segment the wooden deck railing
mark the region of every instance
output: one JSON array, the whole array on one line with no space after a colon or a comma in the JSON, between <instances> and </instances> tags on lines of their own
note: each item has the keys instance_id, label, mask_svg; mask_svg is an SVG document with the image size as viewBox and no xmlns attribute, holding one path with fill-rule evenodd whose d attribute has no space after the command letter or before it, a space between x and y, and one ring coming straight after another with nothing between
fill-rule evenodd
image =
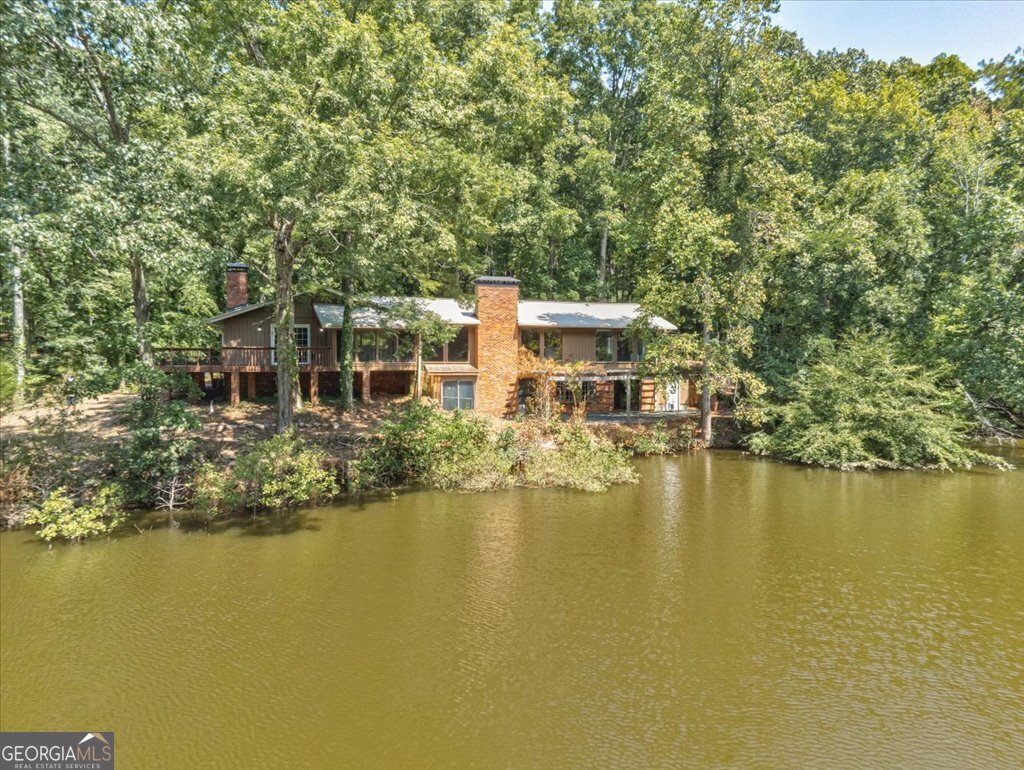
<instances>
[{"instance_id":1,"label":"wooden deck railing","mask_svg":"<svg viewBox=\"0 0 1024 770\"><path fill-rule=\"evenodd\" d=\"M228 369L263 369L275 367L276 361L275 349L270 347L239 346L218 348L164 348L154 349L154 360L158 366L186 367L195 366L221 366ZM297 350L300 367L325 368L334 364L331 347L299 347Z\"/></svg>"},{"instance_id":2,"label":"wooden deck railing","mask_svg":"<svg viewBox=\"0 0 1024 770\"><path fill-rule=\"evenodd\" d=\"M220 365L221 347L214 347L210 348L153 348L154 363L159 366Z\"/></svg>"}]
</instances>

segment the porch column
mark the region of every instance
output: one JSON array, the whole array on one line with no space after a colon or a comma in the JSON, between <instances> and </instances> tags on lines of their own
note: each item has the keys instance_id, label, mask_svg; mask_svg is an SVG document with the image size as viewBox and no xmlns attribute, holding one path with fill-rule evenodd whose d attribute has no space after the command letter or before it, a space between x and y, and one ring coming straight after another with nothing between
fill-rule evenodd
<instances>
[{"instance_id":1,"label":"porch column","mask_svg":"<svg viewBox=\"0 0 1024 770\"><path fill-rule=\"evenodd\" d=\"M626 379L626 411L627 415L631 414L631 386L632 380L628 376Z\"/></svg>"},{"instance_id":2,"label":"porch column","mask_svg":"<svg viewBox=\"0 0 1024 770\"><path fill-rule=\"evenodd\" d=\"M247 398L250 400L255 400L256 396L256 374L250 371L247 375Z\"/></svg>"},{"instance_id":3,"label":"porch column","mask_svg":"<svg viewBox=\"0 0 1024 770\"><path fill-rule=\"evenodd\" d=\"M309 375L310 378L309 383L309 394L310 404L315 407L319 402L318 393L318 373L315 368L311 368Z\"/></svg>"},{"instance_id":4,"label":"porch column","mask_svg":"<svg viewBox=\"0 0 1024 770\"><path fill-rule=\"evenodd\" d=\"M230 405L237 405L240 400L240 372L229 372L227 375L229 379L230 397Z\"/></svg>"},{"instance_id":5,"label":"porch column","mask_svg":"<svg viewBox=\"0 0 1024 770\"><path fill-rule=\"evenodd\" d=\"M371 370L367 369L362 372L362 399L364 403L371 403Z\"/></svg>"}]
</instances>

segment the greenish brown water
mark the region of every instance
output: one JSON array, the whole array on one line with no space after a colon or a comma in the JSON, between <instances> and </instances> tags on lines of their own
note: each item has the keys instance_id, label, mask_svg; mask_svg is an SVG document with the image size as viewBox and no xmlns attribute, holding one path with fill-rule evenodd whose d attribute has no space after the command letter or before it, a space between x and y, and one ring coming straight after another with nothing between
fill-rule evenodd
<instances>
[{"instance_id":1,"label":"greenish brown water","mask_svg":"<svg viewBox=\"0 0 1024 770\"><path fill-rule=\"evenodd\" d=\"M539 767L1018 767L1024 759L1024 472L843 474L720 452L641 462L642 483L595 496L558 490L516 490L479 496L418 492L362 505L310 511L289 532L233 526L213 534L166 529L47 552L24 531L0 535L0 726L6 730L114 730L119 768Z\"/></svg>"}]
</instances>

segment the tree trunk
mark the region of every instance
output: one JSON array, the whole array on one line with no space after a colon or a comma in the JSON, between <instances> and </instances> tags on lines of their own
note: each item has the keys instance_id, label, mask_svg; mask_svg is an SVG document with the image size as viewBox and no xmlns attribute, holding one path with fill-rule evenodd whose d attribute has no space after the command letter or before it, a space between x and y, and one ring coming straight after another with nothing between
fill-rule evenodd
<instances>
[{"instance_id":1,"label":"tree trunk","mask_svg":"<svg viewBox=\"0 0 1024 770\"><path fill-rule=\"evenodd\" d=\"M604 300L607 296L607 264L608 226L607 222L603 224L600 244L599 281L598 293L599 299Z\"/></svg>"},{"instance_id":2,"label":"tree trunk","mask_svg":"<svg viewBox=\"0 0 1024 770\"><path fill-rule=\"evenodd\" d=\"M712 437L711 382L708 358L708 351L711 337L710 324L705 321L702 325L702 335L704 351L704 356L702 366L701 420L702 437L706 446L710 446Z\"/></svg>"},{"instance_id":3,"label":"tree trunk","mask_svg":"<svg viewBox=\"0 0 1024 770\"><path fill-rule=\"evenodd\" d=\"M129 257L132 287L135 328L135 334L139 358L145 365L152 365L152 351L148 333L148 328L150 317L150 307L144 266L140 255L134 254Z\"/></svg>"},{"instance_id":4,"label":"tree trunk","mask_svg":"<svg viewBox=\"0 0 1024 770\"><path fill-rule=\"evenodd\" d=\"M293 222L275 216L273 220L274 234L275 284L275 306L274 317L275 339L275 353L277 373L277 431L280 435L291 429L294 424L295 395L298 388L298 362L293 329L294 323L294 269L295 257L292 247L292 237Z\"/></svg>"},{"instance_id":5,"label":"tree trunk","mask_svg":"<svg viewBox=\"0 0 1024 770\"><path fill-rule=\"evenodd\" d=\"M342 411L350 411L353 407L353 362L354 358L353 341L352 296L352 281L351 277L345 277L342 281L343 300L343 317L338 348L341 407Z\"/></svg>"},{"instance_id":6,"label":"tree trunk","mask_svg":"<svg viewBox=\"0 0 1024 770\"><path fill-rule=\"evenodd\" d=\"M416 347L415 351L416 363L416 367L414 389L414 397L416 401L420 400L422 396L422 334L417 334L415 343Z\"/></svg>"},{"instance_id":7,"label":"tree trunk","mask_svg":"<svg viewBox=\"0 0 1024 770\"><path fill-rule=\"evenodd\" d=\"M23 287L21 273L21 255L19 247L11 246L12 264L11 277L13 297L13 316L12 321L13 331L12 351L15 367L15 388L13 396L15 406L23 403L25 396L26 354L27 349L26 338Z\"/></svg>"},{"instance_id":8,"label":"tree trunk","mask_svg":"<svg viewBox=\"0 0 1024 770\"><path fill-rule=\"evenodd\" d=\"M557 267L557 241L553 236L549 236L548 241L548 268L549 278L554 279Z\"/></svg>"},{"instance_id":9,"label":"tree trunk","mask_svg":"<svg viewBox=\"0 0 1024 770\"><path fill-rule=\"evenodd\" d=\"M12 232L12 242L10 246L11 262L11 280L13 300L12 331L12 352L15 368L15 389L13 395L14 405L19 405L24 401L25 395L26 356L27 350L23 288L21 268L22 260L22 250L13 242L18 236L18 232ZM2 141L2 159L4 175L8 185L8 194L12 193L10 166L10 139L4 134Z\"/></svg>"}]
</instances>

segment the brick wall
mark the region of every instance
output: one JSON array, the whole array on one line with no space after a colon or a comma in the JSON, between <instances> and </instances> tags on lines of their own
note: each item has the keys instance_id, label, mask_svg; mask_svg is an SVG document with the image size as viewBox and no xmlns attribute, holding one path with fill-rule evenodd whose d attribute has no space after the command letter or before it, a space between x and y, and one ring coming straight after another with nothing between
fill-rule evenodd
<instances>
[{"instance_id":1,"label":"brick wall","mask_svg":"<svg viewBox=\"0 0 1024 770\"><path fill-rule=\"evenodd\" d=\"M477 357L479 374L477 382L476 410L498 416L513 414L516 408L516 386L518 374L518 309L519 291L518 282L513 279L481 277L475 283L476 303L476 313L480 323L477 329Z\"/></svg>"},{"instance_id":2,"label":"brick wall","mask_svg":"<svg viewBox=\"0 0 1024 770\"><path fill-rule=\"evenodd\" d=\"M231 309L248 304L248 267L240 263L232 263L227 266L226 277L226 301L227 309Z\"/></svg>"}]
</instances>

